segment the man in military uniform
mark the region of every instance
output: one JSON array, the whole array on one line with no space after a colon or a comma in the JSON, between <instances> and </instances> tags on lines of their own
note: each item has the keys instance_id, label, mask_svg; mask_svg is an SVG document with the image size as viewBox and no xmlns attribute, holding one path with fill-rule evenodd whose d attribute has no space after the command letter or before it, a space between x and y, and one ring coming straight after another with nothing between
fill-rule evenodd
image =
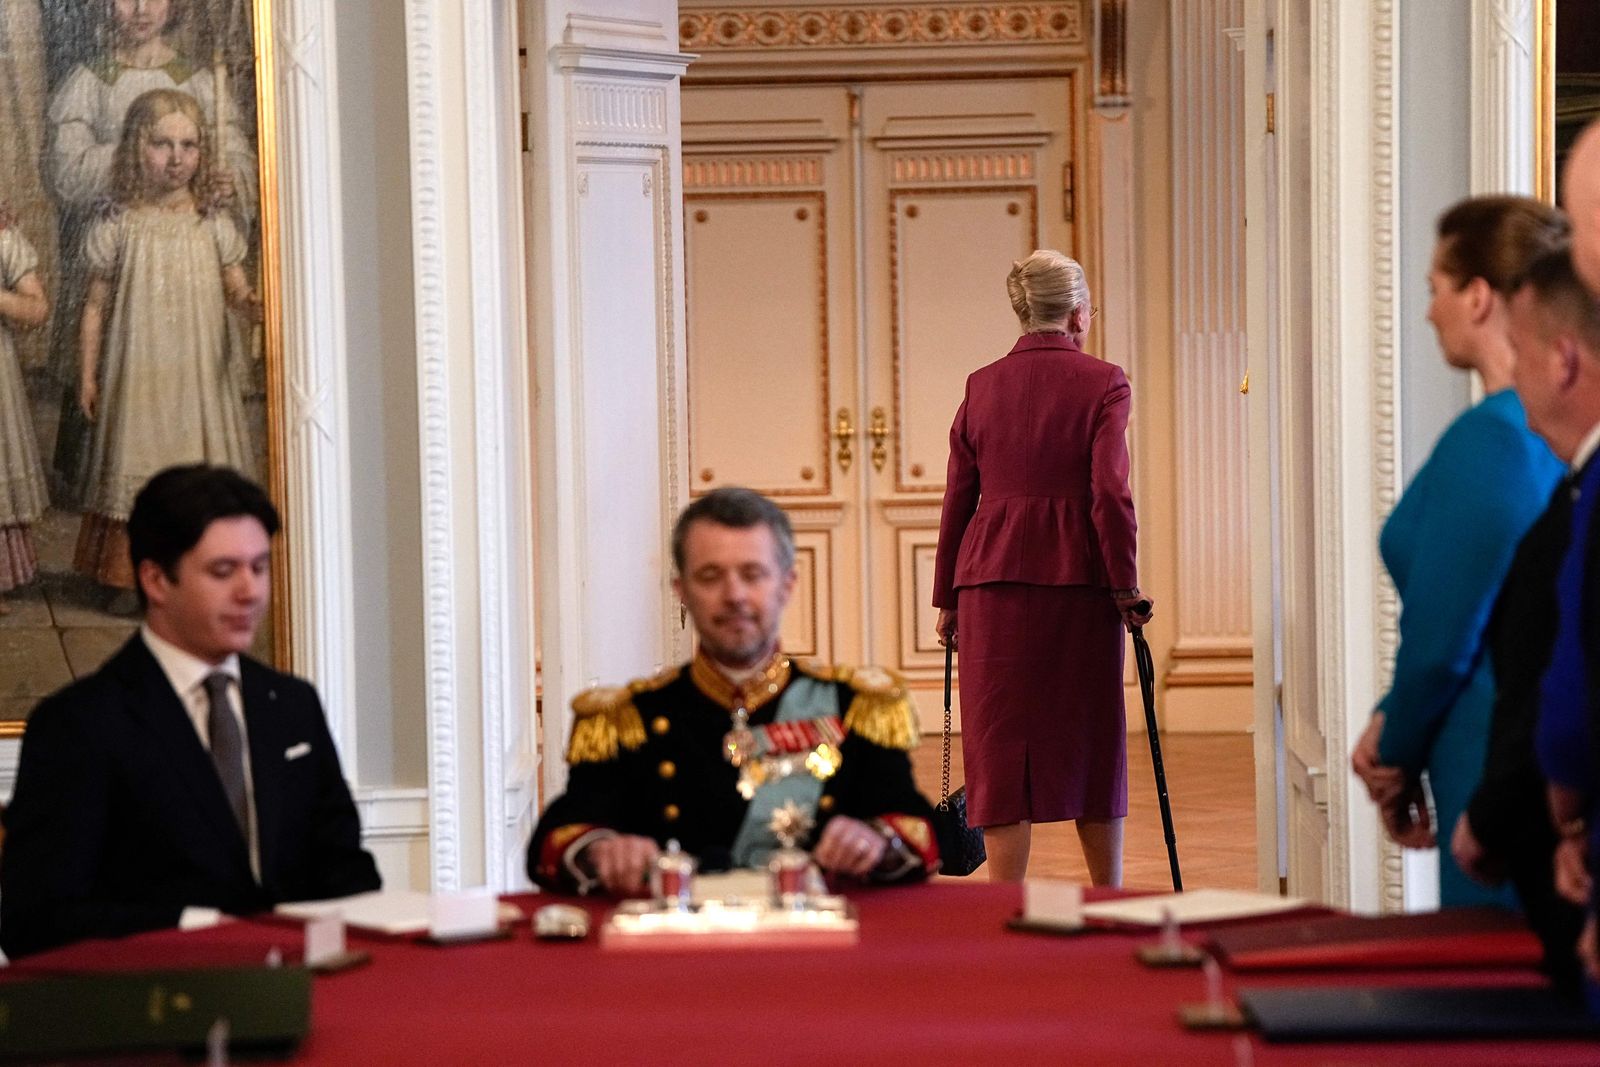
<instances>
[{"instance_id":1,"label":"man in military uniform","mask_svg":"<svg viewBox=\"0 0 1600 1067\"><path fill-rule=\"evenodd\" d=\"M673 534L674 588L694 624L699 648L692 662L619 688L592 688L575 698L568 791L548 806L528 847L528 874L536 883L558 891L636 893L669 839L699 858L702 871L759 865L778 844L770 825L774 811L791 802L813 815L816 826L809 843L815 863L828 872L875 882L915 880L938 868L930 805L915 789L907 752L919 737L915 712L902 683L882 669L836 669L791 659L777 648L780 619L795 583L793 534L786 514L770 500L750 490L724 487L697 499L678 518Z\"/></svg>"}]
</instances>

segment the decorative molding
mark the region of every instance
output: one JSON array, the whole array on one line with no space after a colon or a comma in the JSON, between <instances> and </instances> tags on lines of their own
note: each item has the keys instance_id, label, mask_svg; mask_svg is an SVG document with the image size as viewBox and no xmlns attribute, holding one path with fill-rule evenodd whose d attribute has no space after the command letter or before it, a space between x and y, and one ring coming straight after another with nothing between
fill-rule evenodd
<instances>
[{"instance_id":1,"label":"decorative molding","mask_svg":"<svg viewBox=\"0 0 1600 1067\"><path fill-rule=\"evenodd\" d=\"M357 788L352 791L360 819L363 841L403 840L408 841L424 840L428 837L429 791L425 788Z\"/></svg>"},{"instance_id":2,"label":"decorative molding","mask_svg":"<svg viewBox=\"0 0 1600 1067\"><path fill-rule=\"evenodd\" d=\"M821 187L823 183L823 161L821 156L789 156L785 155L721 157L686 153L683 165L685 191L691 194L698 191L749 188L792 188Z\"/></svg>"},{"instance_id":3,"label":"decorative molding","mask_svg":"<svg viewBox=\"0 0 1600 1067\"><path fill-rule=\"evenodd\" d=\"M1231 642L1199 643L1182 639L1169 650L1169 657L1176 660L1219 659L1253 659L1253 640L1248 636Z\"/></svg>"},{"instance_id":4,"label":"decorative molding","mask_svg":"<svg viewBox=\"0 0 1600 1067\"><path fill-rule=\"evenodd\" d=\"M589 142L598 137L630 137L654 142L666 136L666 93L660 86L619 84L611 80L600 81L584 78L573 80L571 91L573 128L581 141Z\"/></svg>"},{"instance_id":5,"label":"decorative molding","mask_svg":"<svg viewBox=\"0 0 1600 1067\"><path fill-rule=\"evenodd\" d=\"M1373 111L1370 129L1372 168L1372 272L1370 299L1372 391L1371 440L1373 526L1365 535L1375 544L1383 522L1397 503L1402 483L1398 451L1399 409L1398 332L1397 328L1399 239L1398 192L1399 170L1396 137L1399 108L1396 68L1398 26L1394 0L1373 0L1372 83ZM1379 694L1387 689L1398 644L1399 599L1393 585L1375 552L1373 556L1374 624L1372 628L1377 675L1374 688ZM1398 846L1381 833L1379 907L1392 911L1404 896L1404 886L1392 878L1400 871ZM1349 752L1349 737L1341 736L1335 749L1330 739L1330 758ZM1347 786L1348 775L1336 777Z\"/></svg>"},{"instance_id":6,"label":"decorative molding","mask_svg":"<svg viewBox=\"0 0 1600 1067\"><path fill-rule=\"evenodd\" d=\"M478 664L484 876L488 885L504 891L523 884L523 839L535 816L524 784L516 780L535 720L535 682L531 666L534 631L531 562L535 550L531 526L534 505L528 448L507 448L507 441L531 442L532 433L521 286L522 220L513 108L497 102L516 100L519 90L515 54L510 45L515 20L509 6L496 0L466 2L462 60L471 166L467 177L472 305L477 534Z\"/></svg>"},{"instance_id":7,"label":"decorative molding","mask_svg":"<svg viewBox=\"0 0 1600 1067\"><path fill-rule=\"evenodd\" d=\"M1032 181L1037 170L1037 153L1030 151L1012 152L947 152L923 155L897 154L891 160L891 182L898 184L924 182L935 183L1015 181Z\"/></svg>"},{"instance_id":8,"label":"decorative molding","mask_svg":"<svg viewBox=\"0 0 1600 1067\"><path fill-rule=\"evenodd\" d=\"M287 603L292 668L318 685L343 765L353 771L357 763L353 553L350 510L351 482L346 414L347 349L344 312L344 256L341 200L327 191L340 188L339 100L331 28L334 20L333 0L281 0L258 6L256 34L272 46L260 50L274 89L262 99L272 110L264 117L276 148L273 173L263 187L263 200L276 196L277 274L268 281L280 293L283 418L281 460L284 494L284 541L291 546Z\"/></svg>"},{"instance_id":9,"label":"decorative molding","mask_svg":"<svg viewBox=\"0 0 1600 1067\"><path fill-rule=\"evenodd\" d=\"M943 46L1014 42L1047 42L1086 45L1083 2L1065 3L1014 5L909 6L891 9L826 6L795 10L749 9L683 10L679 17L679 46L707 50L866 47Z\"/></svg>"},{"instance_id":10,"label":"decorative molding","mask_svg":"<svg viewBox=\"0 0 1600 1067\"><path fill-rule=\"evenodd\" d=\"M457 693L458 662L452 509L457 499L451 461L451 406L445 202L441 113L444 90L437 44L443 37L438 0L406 0L413 248L418 371L423 567L425 693L428 740L431 885L447 892L462 887L461 839L463 827Z\"/></svg>"},{"instance_id":11,"label":"decorative molding","mask_svg":"<svg viewBox=\"0 0 1600 1067\"><path fill-rule=\"evenodd\" d=\"M1472 90L1470 188L1473 194L1510 193L1534 196L1537 146L1536 6L1531 0L1472 0L1471 86Z\"/></svg>"},{"instance_id":12,"label":"decorative molding","mask_svg":"<svg viewBox=\"0 0 1600 1067\"><path fill-rule=\"evenodd\" d=\"M882 500L879 505L884 521L891 527L931 528L935 530L939 527L941 516L941 504L937 502L916 503L891 500Z\"/></svg>"}]
</instances>

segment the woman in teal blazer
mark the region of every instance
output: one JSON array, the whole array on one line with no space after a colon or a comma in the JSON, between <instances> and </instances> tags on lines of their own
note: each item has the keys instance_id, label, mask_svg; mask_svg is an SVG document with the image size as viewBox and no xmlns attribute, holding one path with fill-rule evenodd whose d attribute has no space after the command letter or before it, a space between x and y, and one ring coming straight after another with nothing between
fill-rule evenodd
<instances>
[{"instance_id":1,"label":"woman in teal blazer","mask_svg":"<svg viewBox=\"0 0 1600 1067\"><path fill-rule=\"evenodd\" d=\"M1483 773L1495 686L1484 639L1490 612L1520 540L1546 506L1563 469L1559 461L1530 429L1511 381L1515 356L1508 332L1507 303L1533 258L1566 242L1569 227L1561 214L1550 205L1523 197L1497 196L1466 199L1442 215L1428 282L1432 296L1428 314L1450 366L1480 373L1486 397L1450 424L1386 521L1378 547L1402 602L1393 680L1351 760L1383 812L1385 827L1400 845L1425 848L1448 840ZM1458 869L1448 847L1439 849L1441 906L1514 902L1511 892L1478 885ZM1436 834L1423 795L1423 771L1433 800Z\"/></svg>"}]
</instances>

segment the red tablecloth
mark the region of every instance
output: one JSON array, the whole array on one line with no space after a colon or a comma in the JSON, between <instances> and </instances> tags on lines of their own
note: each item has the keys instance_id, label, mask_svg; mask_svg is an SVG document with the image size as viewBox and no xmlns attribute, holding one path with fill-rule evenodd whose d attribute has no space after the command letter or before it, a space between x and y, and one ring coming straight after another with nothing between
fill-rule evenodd
<instances>
[{"instance_id":1,"label":"red tablecloth","mask_svg":"<svg viewBox=\"0 0 1600 1067\"><path fill-rule=\"evenodd\" d=\"M537 943L523 925L512 940L445 948L394 940L351 937L375 957L365 968L315 979L311 1033L295 1062L324 1064L617 1063L996 1064L1301 1064L1592 1065L1600 1062L1600 1045L1571 1042L1510 1042L1273 1046L1254 1036L1185 1033L1174 1017L1179 1003L1204 1000L1199 971L1149 971L1131 958L1142 937L1114 932L1069 939L1009 932L1002 925L1020 906L1016 887L944 884L857 893L862 938L853 949L606 952L592 935L586 943ZM30 958L11 968L10 978L65 969L114 969L260 962L274 944L291 960L299 955L298 928L251 920L188 934L170 931L79 945ZM1532 972L1456 972L1228 977L1229 991L1236 985L1533 983ZM526 911L549 898L518 897Z\"/></svg>"}]
</instances>

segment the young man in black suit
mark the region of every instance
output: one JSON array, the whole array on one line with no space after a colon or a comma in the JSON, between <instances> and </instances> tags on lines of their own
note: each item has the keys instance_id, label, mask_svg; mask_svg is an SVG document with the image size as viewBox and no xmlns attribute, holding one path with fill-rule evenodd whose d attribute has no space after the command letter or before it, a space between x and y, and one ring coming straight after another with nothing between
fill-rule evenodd
<instances>
[{"instance_id":1,"label":"young man in black suit","mask_svg":"<svg viewBox=\"0 0 1600 1067\"><path fill-rule=\"evenodd\" d=\"M134 501L127 532L145 623L101 669L42 701L28 721L0 861L0 948L14 957L78 940L173 926L197 927L287 901L331 898L380 888L373 858L361 848L359 821L314 687L244 656L265 614L270 592L270 539L279 527L278 515L262 489L230 469L201 465L169 468L153 477Z\"/></svg>"}]
</instances>

